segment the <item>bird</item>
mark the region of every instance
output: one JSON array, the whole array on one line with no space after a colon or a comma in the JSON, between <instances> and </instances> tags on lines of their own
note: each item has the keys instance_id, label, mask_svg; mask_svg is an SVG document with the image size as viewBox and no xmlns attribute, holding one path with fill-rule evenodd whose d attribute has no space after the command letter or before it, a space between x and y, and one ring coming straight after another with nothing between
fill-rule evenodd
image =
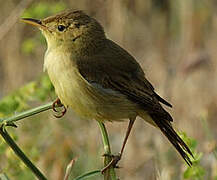
<instances>
[{"instance_id":1,"label":"bird","mask_svg":"<svg viewBox=\"0 0 217 180\"><path fill-rule=\"evenodd\" d=\"M116 166L117 162L121 159L128 138L135 121L137 117L141 117L145 121L157 128L163 133L189 166L193 165L190 156L194 157L190 149L177 133L172 126L173 119L171 115L164 109L162 104L172 108L172 105L157 94L152 84L147 79L143 70L140 65L133 56L120 46L106 36L104 29L100 23L95 18L88 15L83 11L79 10L67 10L43 19L22 18L23 22L30 24L39 28L46 39L47 45L47 49L44 58L44 69L48 74L57 94L58 98L55 103L62 104L66 107L72 108L80 117L91 119L102 122L130 120L128 126L120 153L113 158L109 166Z\"/></svg>"}]
</instances>

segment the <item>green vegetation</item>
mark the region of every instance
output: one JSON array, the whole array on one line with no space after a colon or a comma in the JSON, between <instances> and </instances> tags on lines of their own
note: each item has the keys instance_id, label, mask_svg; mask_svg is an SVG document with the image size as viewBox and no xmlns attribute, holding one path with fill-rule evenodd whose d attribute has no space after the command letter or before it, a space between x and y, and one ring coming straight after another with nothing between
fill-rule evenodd
<instances>
[{"instance_id":1,"label":"green vegetation","mask_svg":"<svg viewBox=\"0 0 217 180\"><path fill-rule=\"evenodd\" d=\"M191 157L191 161L193 162L193 166L186 169L183 174L184 179L201 180L199 179L203 180L205 176L205 169L202 167L200 162L202 157L202 153L197 153L196 149L197 145L197 141L196 140L191 138L186 135L186 133L181 133L180 135L182 138L188 145L192 151L194 158Z\"/></svg>"}]
</instances>

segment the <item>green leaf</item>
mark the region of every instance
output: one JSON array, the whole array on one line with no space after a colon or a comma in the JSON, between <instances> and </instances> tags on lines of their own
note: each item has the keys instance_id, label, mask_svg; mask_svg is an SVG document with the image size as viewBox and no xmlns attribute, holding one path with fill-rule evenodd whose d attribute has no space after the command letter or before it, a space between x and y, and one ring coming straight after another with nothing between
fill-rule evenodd
<instances>
[{"instance_id":1,"label":"green leaf","mask_svg":"<svg viewBox=\"0 0 217 180\"><path fill-rule=\"evenodd\" d=\"M193 167L189 168L184 172L183 177L186 179L190 178L193 179L200 179L205 175L205 171L202 167L198 166L191 166Z\"/></svg>"},{"instance_id":2,"label":"green leaf","mask_svg":"<svg viewBox=\"0 0 217 180\"><path fill-rule=\"evenodd\" d=\"M101 170L94 170L96 171L92 171L79 176L74 179L75 180L81 180L89 178L97 175L101 174Z\"/></svg>"},{"instance_id":3,"label":"green leaf","mask_svg":"<svg viewBox=\"0 0 217 180\"><path fill-rule=\"evenodd\" d=\"M196 140L191 138L186 135L186 133L179 133L181 137L187 144L191 150L194 156L194 158L190 157L191 161L192 161L193 165L192 167L188 167L184 172L183 175L184 179L198 180L202 179L200 180L204 179L205 172L204 168L200 165L200 161L202 157L203 154L201 153L196 152L197 142Z\"/></svg>"},{"instance_id":4,"label":"green leaf","mask_svg":"<svg viewBox=\"0 0 217 180\"><path fill-rule=\"evenodd\" d=\"M195 150L197 146L197 141L196 140L189 137L187 135L185 132L180 132L182 133L178 133L185 143L189 146L192 151L196 151Z\"/></svg>"}]
</instances>

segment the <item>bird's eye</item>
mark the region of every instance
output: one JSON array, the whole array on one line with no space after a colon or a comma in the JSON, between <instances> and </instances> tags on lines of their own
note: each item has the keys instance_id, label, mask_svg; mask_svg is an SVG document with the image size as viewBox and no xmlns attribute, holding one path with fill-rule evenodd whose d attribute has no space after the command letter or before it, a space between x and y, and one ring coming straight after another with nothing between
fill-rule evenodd
<instances>
[{"instance_id":1,"label":"bird's eye","mask_svg":"<svg viewBox=\"0 0 217 180\"><path fill-rule=\"evenodd\" d=\"M57 27L59 31L64 31L66 27L63 25L58 25L58 27Z\"/></svg>"}]
</instances>

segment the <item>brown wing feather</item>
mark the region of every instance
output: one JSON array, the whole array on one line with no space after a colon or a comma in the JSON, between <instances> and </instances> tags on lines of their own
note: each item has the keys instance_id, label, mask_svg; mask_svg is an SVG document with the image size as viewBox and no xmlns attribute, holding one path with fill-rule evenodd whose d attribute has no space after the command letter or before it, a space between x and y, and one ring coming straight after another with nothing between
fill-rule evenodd
<instances>
[{"instance_id":1,"label":"brown wing feather","mask_svg":"<svg viewBox=\"0 0 217 180\"><path fill-rule=\"evenodd\" d=\"M151 111L155 110L163 113L161 106L159 109L159 101L171 107L171 105L166 101L154 92L154 89L150 82L146 79L143 70L133 57L129 53L113 42L107 39L105 48L98 54L96 54L92 57L83 57L77 60L77 65L80 72L83 77L88 81L98 83L104 87L104 88L108 88L119 91L124 94L129 98L136 103L138 103L148 110Z\"/></svg>"}]
</instances>

